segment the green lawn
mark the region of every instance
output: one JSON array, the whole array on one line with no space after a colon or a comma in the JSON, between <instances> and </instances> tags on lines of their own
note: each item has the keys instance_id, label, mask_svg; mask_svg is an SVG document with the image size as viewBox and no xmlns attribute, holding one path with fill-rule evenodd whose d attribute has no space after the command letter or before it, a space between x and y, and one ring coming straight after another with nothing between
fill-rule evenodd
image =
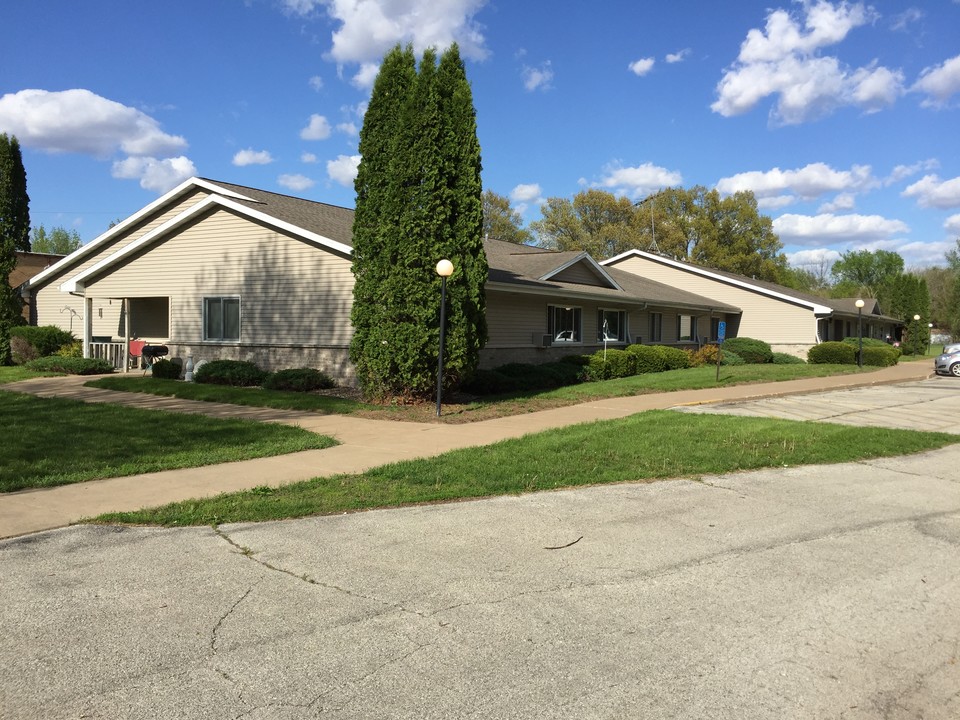
<instances>
[{"instance_id":1,"label":"green lawn","mask_svg":"<svg viewBox=\"0 0 960 720\"><path fill-rule=\"evenodd\" d=\"M602 398L729 386L762 382L777 382L801 378L869 372L874 369L861 370L851 365L769 365L722 366L718 383L715 366L640 375L628 378L581 384L548 391L489 397L468 401L455 399L444 403L441 422L455 423L470 422L543 410ZM387 406L366 404L352 399L320 395L200 384L140 377L125 377L118 375L90 381L86 385L106 389L139 392L189 399L334 414L352 414L364 417L436 423L433 405Z\"/></svg>"},{"instance_id":2,"label":"green lawn","mask_svg":"<svg viewBox=\"0 0 960 720\"><path fill-rule=\"evenodd\" d=\"M0 384L2 384L39 377L46 377L59 375L57 373L39 372L28 370L19 366L0 366Z\"/></svg>"},{"instance_id":3,"label":"green lawn","mask_svg":"<svg viewBox=\"0 0 960 720\"><path fill-rule=\"evenodd\" d=\"M276 488L261 487L254 490L170 504L159 508L102 515L95 521L177 525L196 525L271 520L372 508L529 492L582 485L691 477L758 468L855 461L873 457L907 454L944 446L959 441L955 435L742 417L690 414L667 411L651 411L620 420L590 423L536 434L479 448L457 450L433 458L391 464L357 475L320 478Z\"/></svg>"},{"instance_id":4,"label":"green lawn","mask_svg":"<svg viewBox=\"0 0 960 720\"><path fill-rule=\"evenodd\" d=\"M201 416L86 403L58 398L40 398L24 394L0 391L0 424L8 439L0 445L0 492L59 485L96 479L207 465L328 447L336 444L335 440L294 427L237 420L221 420Z\"/></svg>"}]
</instances>

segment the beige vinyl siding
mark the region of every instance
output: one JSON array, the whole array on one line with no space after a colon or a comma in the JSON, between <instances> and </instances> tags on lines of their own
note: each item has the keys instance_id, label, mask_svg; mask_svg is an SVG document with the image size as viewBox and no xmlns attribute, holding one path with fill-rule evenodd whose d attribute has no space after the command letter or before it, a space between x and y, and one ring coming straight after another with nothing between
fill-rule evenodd
<instances>
[{"instance_id":1,"label":"beige vinyl siding","mask_svg":"<svg viewBox=\"0 0 960 720\"><path fill-rule=\"evenodd\" d=\"M54 325L69 330L71 316L73 316L73 332L76 337L82 337L83 298L60 291L59 285L109 256L200 201L209 194L205 191L196 191L187 195L165 210L141 220L138 224L99 246L96 250L75 263L70 263L47 279L42 287L34 292L38 325ZM119 329L120 311L119 305L115 302L94 306L93 335L122 335L122 329Z\"/></svg>"},{"instance_id":2,"label":"beige vinyl siding","mask_svg":"<svg viewBox=\"0 0 960 720\"><path fill-rule=\"evenodd\" d=\"M614 267L690 292L714 299L743 309L737 334L742 337L751 337L763 340L771 344L811 344L816 342L816 319L811 309L696 274L638 257L628 257ZM663 331L665 343L668 332L675 340L676 330L676 311L670 321L665 311ZM698 334L702 336L709 334L709 320L699 319L698 324Z\"/></svg>"},{"instance_id":3,"label":"beige vinyl siding","mask_svg":"<svg viewBox=\"0 0 960 720\"><path fill-rule=\"evenodd\" d=\"M283 344L327 347L348 345L352 334L350 320L353 280L350 260L222 209L218 209L162 240L99 278L91 278L86 287L89 297L170 297L170 343L199 344L202 338L202 309L204 297L235 296L241 297L241 344Z\"/></svg>"},{"instance_id":4,"label":"beige vinyl siding","mask_svg":"<svg viewBox=\"0 0 960 720\"><path fill-rule=\"evenodd\" d=\"M543 297L523 294L511 294L488 291L486 295L486 314L488 326L488 338L487 347L507 347L530 346L534 344L533 336L547 333L547 301Z\"/></svg>"},{"instance_id":5,"label":"beige vinyl siding","mask_svg":"<svg viewBox=\"0 0 960 720\"><path fill-rule=\"evenodd\" d=\"M559 282L564 282L581 284L602 287L610 287L609 283L604 280L591 268L585 263L581 261L552 276L550 279Z\"/></svg>"}]
</instances>

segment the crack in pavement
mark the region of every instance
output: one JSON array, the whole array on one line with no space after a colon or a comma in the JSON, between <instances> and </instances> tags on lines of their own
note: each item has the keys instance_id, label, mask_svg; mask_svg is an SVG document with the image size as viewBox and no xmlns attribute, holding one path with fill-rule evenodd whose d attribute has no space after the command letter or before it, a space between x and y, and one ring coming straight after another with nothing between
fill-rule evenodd
<instances>
[{"instance_id":1,"label":"crack in pavement","mask_svg":"<svg viewBox=\"0 0 960 720\"><path fill-rule=\"evenodd\" d=\"M236 609L250 594L253 590L262 580L262 578L249 587L238 600L236 600L230 608L221 616L212 630L210 644L210 648L215 654L217 651L216 645L219 631L221 626L226 620ZM227 679L231 679L225 675L223 676Z\"/></svg>"}]
</instances>

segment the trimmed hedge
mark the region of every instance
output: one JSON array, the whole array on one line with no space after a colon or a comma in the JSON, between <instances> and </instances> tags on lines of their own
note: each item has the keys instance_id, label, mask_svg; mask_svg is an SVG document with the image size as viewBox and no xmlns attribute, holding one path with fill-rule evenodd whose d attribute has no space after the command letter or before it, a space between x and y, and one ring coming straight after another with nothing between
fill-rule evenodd
<instances>
[{"instance_id":1,"label":"trimmed hedge","mask_svg":"<svg viewBox=\"0 0 960 720\"><path fill-rule=\"evenodd\" d=\"M690 363L691 367L700 367L706 365L716 365L719 348L717 344L706 344L690 355Z\"/></svg>"},{"instance_id":2,"label":"trimmed hedge","mask_svg":"<svg viewBox=\"0 0 960 720\"><path fill-rule=\"evenodd\" d=\"M808 353L808 362L816 364L856 364L856 349L852 346L846 343L837 341L827 341L811 347Z\"/></svg>"},{"instance_id":3,"label":"trimmed hedge","mask_svg":"<svg viewBox=\"0 0 960 720\"><path fill-rule=\"evenodd\" d=\"M625 352L635 356L636 367L635 374L643 374L657 372L664 372L667 368L666 356L657 350L657 346L643 345L631 345L626 348Z\"/></svg>"},{"instance_id":4,"label":"trimmed hedge","mask_svg":"<svg viewBox=\"0 0 960 720\"><path fill-rule=\"evenodd\" d=\"M898 360L902 354L901 347L897 347L882 340L874 338L862 338L864 350L869 347L878 348L883 348L893 352ZM841 341L850 345L856 350L859 345L859 339L855 337L847 337Z\"/></svg>"},{"instance_id":5,"label":"trimmed hedge","mask_svg":"<svg viewBox=\"0 0 960 720\"><path fill-rule=\"evenodd\" d=\"M774 352L772 362L775 364L807 364L802 358L786 353L778 352Z\"/></svg>"},{"instance_id":6,"label":"trimmed hedge","mask_svg":"<svg viewBox=\"0 0 960 720\"><path fill-rule=\"evenodd\" d=\"M686 369L691 367L691 357L689 351L679 348L664 346L656 346L651 346L663 359L666 370Z\"/></svg>"},{"instance_id":7,"label":"trimmed hedge","mask_svg":"<svg viewBox=\"0 0 960 720\"><path fill-rule=\"evenodd\" d=\"M108 374L114 371L113 365L109 361L101 359L52 356L47 356L26 363L24 367L32 370L81 375Z\"/></svg>"},{"instance_id":8,"label":"trimmed hedge","mask_svg":"<svg viewBox=\"0 0 960 720\"><path fill-rule=\"evenodd\" d=\"M721 365L726 366L735 366L748 364L742 357L735 352L724 350L721 359Z\"/></svg>"},{"instance_id":9,"label":"trimmed hedge","mask_svg":"<svg viewBox=\"0 0 960 720\"><path fill-rule=\"evenodd\" d=\"M17 326L10 328L10 338L23 338L34 350L37 357L44 357L55 354L62 346L75 342L75 338L71 333L55 326L49 325L45 326Z\"/></svg>"},{"instance_id":10,"label":"trimmed hedge","mask_svg":"<svg viewBox=\"0 0 960 720\"><path fill-rule=\"evenodd\" d=\"M151 369L152 377L159 379L168 379L179 380L181 373L181 364L173 360L163 359L158 359L152 364Z\"/></svg>"},{"instance_id":11,"label":"trimmed hedge","mask_svg":"<svg viewBox=\"0 0 960 720\"><path fill-rule=\"evenodd\" d=\"M194 381L203 384L215 384L244 387L261 385L268 374L251 362L235 360L214 360L203 363L194 374Z\"/></svg>"},{"instance_id":12,"label":"trimmed hedge","mask_svg":"<svg viewBox=\"0 0 960 720\"><path fill-rule=\"evenodd\" d=\"M863 351L863 364L868 366L887 367L895 365L898 363L899 354L898 349L883 345L883 347L877 346L864 346Z\"/></svg>"},{"instance_id":13,"label":"trimmed hedge","mask_svg":"<svg viewBox=\"0 0 960 720\"><path fill-rule=\"evenodd\" d=\"M769 344L763 341L747 337L734 337L726 340L723 344L724 352L729 351L739 355L747 364L761 364L772 363L773 359L773 353Z\"/></svg>"},{"instance_id":14,"label":"trimmed hedge","mask_svg":"<svg viewBox=\"0 0 960 720\"><path fill-rule=\"evenodd\" d=\"M592 381L628 377L637 374L637 363L634 355L624 350L618 349L610 349L605 352L601 350L589 356L589 363L587 367L587 377Z\"/></svg>"},{"instance_id":15,"label":"trimmed hedge","mask_svg":"<svg viewBox=\"0 0 960 720\"><path fill-rule=\"evenodd\" d=\"M568 356L558 362L540 364L510 363L491 370L487 369L477 369L470 381L464 384L462 389L466 392L478 395L493 395L543 390L577 384L583 381L587 358L583 356Z\"/></svg>"},{"instance_id":16,"label":"trimmed hedge","mask_svg":"<svg viewBox=\"0 0 960 720\"><path fill-rule=\"evenodd\" d=\"M322 372L313 368L295 368L282 370L271 374L263 381L263 388L270 390L277 390L299 392L309 392L322 389L328 389L335 386L334 380Z\"/></svg>"}]
</instances>

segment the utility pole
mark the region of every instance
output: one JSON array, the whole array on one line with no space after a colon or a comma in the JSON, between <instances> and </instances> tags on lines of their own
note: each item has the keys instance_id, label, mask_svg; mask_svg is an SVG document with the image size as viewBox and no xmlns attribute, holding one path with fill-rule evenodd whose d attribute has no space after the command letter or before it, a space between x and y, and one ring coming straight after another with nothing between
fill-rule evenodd
<instances>
[{"instance_id":1,"label":"utility pole","mask_svg":"<svg viewBox=\"0 0 960 720\"><path fill-rule=\"evenodd\" d=\"M661 254L659 248L656 242L654 220L654 201L656 198L662 191L657 191L657 192L649 195L644 199L634 203L634 207L639 207L650 200L650 203L651 243L648 250L657 254Z\"/></svg>"}]
</instances>

